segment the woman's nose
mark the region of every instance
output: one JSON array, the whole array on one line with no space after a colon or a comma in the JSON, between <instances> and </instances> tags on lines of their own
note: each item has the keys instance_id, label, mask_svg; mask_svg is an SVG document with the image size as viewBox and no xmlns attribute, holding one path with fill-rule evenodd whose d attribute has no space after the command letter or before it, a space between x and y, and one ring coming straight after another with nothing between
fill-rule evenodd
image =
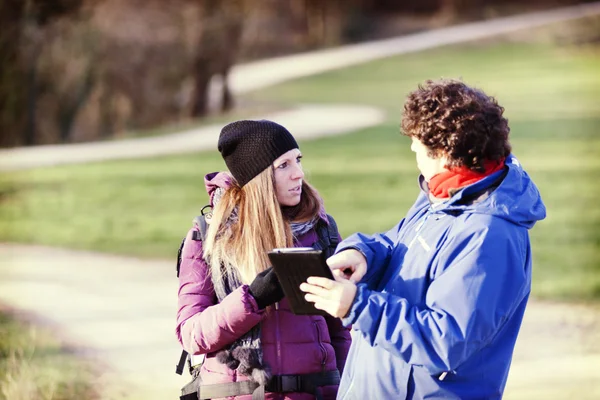
<instances>
[{"instance_id":1,"label":"woman's nose","mask_svg":"<svg viewBox=\"0 0 600 400\"><path fill-rule=\"evenodd\" d=\"M294 165L294 170L292 174L292 179L300 179L304 177L304 173L301 165L296 165L295 167Z\"/></svg>"}]
</instances>

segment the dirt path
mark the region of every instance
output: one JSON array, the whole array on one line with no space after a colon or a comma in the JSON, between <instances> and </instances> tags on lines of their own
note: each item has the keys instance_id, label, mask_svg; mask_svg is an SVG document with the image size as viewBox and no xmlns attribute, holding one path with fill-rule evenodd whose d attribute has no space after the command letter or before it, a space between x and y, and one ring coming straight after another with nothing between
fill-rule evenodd
<instances>
[{"instance_id":1,"label":"dirt path","mask_svg":"<svg viewBox=\"0 0 600 400\"><path fill-rule=\"evenodd\" d=\"M600 399L600 305L565 304L553 302L530 301L516 347L505 395L506 399L524 400L541 399L571 399L575 400L590 399Z\"/></svg>"},{"instance_id":2,"label":"dirt path","mask_svg":"<svg viewBox=\"0 0 600 400\"><path fill-rule=\"evenodd\" d=\"M142 158L173 154L181 154L206 150L216 151L219 134L223 124L215 124L168 135L109 141L25 147L12 149L0 149L0 171L6 171L67 164L71 164L121 159ZM336 104L338 105L302 105L293 109L270 114L257 115L248 119L268 119L278 122L290 130L298 140L303 140L323 136L339 135L381 124L385 119L385 113L373 107L365 106Z\"/></svg>"},{"instance_id":3,"label":"dirt path","mask_svg":"<svg viewBox=\"0 0 600 400\"><path fill-rule=\"evenodd\" d=\"M174 398L187 377L182 378L173 372L181 350L174 334L177 294L177 281L174 262L164 261L152 261L84 252L41 247L0 244L0 301L28 319L57 330L74 349L109 368L111 378L119 378L132 384L137 394L140 390L152 393L146 399L161 399Z\"/></svg>"},{"instance_id":4,"label":"dirt path","mask_svg":"<svg viewBox=\"0 0 600 400\"><path fill-rule=\"evenodd\" d=\"M118 377L126 383L131 383L130 398L161 399L174 398L186 380L173 373L180 350L174 333L177 285L173 262L149 260L51 248L0 244L0 302L8 305L39 323L48 324L58 330L76 349L109 368L106 379ZM530 301L514 358L505 399L600 399L600 306L571 305ZM122 398L117 392L112 393L109 398Z\"/></svg>"}]
</instances>

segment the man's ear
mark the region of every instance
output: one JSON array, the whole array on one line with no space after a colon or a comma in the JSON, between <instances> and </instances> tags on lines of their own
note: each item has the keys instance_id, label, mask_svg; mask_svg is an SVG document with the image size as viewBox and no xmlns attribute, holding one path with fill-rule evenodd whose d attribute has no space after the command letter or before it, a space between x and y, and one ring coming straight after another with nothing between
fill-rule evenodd
<instances>
[{"instance_id":1,"label":"man's ear","mask_svg":"<svg viewBox=\"0 0 600 400\"><path fill-rule=\"evenodd\" d=\"M449 159L445 153L441 154L440 154L438 158L440 163L440 166L444 168L445 170L449 170L450 169L448 165L449 163Z\"/></svg>"}]
</instances>

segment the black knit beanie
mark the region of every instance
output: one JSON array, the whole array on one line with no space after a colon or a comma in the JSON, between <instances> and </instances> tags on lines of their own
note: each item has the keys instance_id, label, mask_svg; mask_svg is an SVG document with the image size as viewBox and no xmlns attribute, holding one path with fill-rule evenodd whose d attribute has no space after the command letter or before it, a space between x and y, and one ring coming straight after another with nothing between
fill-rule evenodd
<instances>
[{"instance_id":1,"label":"black knit beanie","mask_svg":"<svg viewBox=\"0 0 600 400\"><path fill-rule=\"evenodd\" d=\"M287 129L276 123L266 120L241 120L226 125L221 131L218 142L218 148L229 170L240 186L243 186L267 168L279 157L290 150L298 148L297 142Z\"/></svg>"}]
</instances>

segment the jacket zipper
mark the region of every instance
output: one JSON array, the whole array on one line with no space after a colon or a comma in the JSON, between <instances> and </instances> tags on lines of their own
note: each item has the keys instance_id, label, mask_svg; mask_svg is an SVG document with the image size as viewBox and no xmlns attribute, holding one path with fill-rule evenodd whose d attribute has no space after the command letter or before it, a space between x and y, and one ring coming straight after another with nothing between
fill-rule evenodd
<instances>
[{"instance_id":1,"label":"jacket zipper","mask_svg":"<svg viewBox=\"0 0 600 400\"><path fill-rule=\"evenodd\" d=\"M275 302L275 317L276 327L275 331L276 337L276 350L277 360L278 374L281 374L282 369L281 360L281 342L280 337L279 314L279 302Z\"/></svg>"},{"instance_id":2,"label":"jacket zipper","mask_svg":"<svg viewBox=\"0 0 600 400\"><path fill-rule=\"evenodd\" d=\"M348 379L349 383L349 384L346 390L343 394L339 392L340 398L339 396L340 400L342 400L346 399L351 392L353 388L355 380L354 377L354 371L352 371L352 376ZM360 355L361 338L360 340L360 338L356 340L356 347L355 354ZM347 366L348 369L351 366ZM340 384L341 386L341 381Z\"/></svg>"},{"instance_id":3,"label":"jacket zipper","mask_svg":"<svg viewBox=\"0 0 600 400\"><path fill-rule=\"evenodd\" d=\"M423 220L416 226L415 231L416 231L413 237L408 246L408 248L411 248L414 243L419 237L420 233L422 230L425 224L432 214L433 214L431 206L427 211L425 216Z\"/></svg>"},{"instance_id":4,"label":"jacket zipper","mask_svg":"<svg viewBox=\"0 0 600 400\"><path fill-rule=\"evenodd\" d=\"M312 321L315 326L317 333L317 337L318 341L322 354L322 361L321 363L322 371L325 371L327 358L327 352L321 340L321 332L319 328L318 323L317 321Z\"/></svg>"}]
</instances>

